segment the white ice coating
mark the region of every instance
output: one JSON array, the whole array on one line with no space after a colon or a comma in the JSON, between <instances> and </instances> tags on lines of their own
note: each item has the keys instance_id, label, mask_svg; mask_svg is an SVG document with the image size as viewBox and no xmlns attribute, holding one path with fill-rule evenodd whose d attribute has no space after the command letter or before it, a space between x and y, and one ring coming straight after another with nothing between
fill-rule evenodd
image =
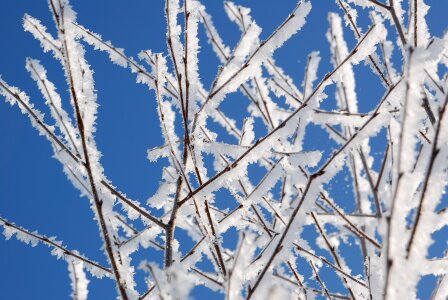
<instances>
[{"instance_id":1,"label":"white ice coating","mask_svg":"<svg viewBox=\"0 0 448 300\"><path fill-rule=\"evenodd\" d=\"M189 299L198 284L225 295L227 299L315 299L330 293L332 298L381 299L415 299L422 276L433 275L438 279L432 299L445 299L448 293L446 257L428 257L437 233L447 227L446 195L448 155L447 75L448 33L439 38L432 37L426 21L430 7L422 0L405 1L336 0L339 11L329 13L327 36L330 55L320 49L310 53L305 67L294 79L274 58L274 53L305 25L314 0L300 1L290 15L263 41L261 21L256 23L256 10L241 6L238 1L224 3L225 14L240 30L240 39L232 49L226 45L205 6L198 0L165 0L166 50L161 53L144 50L135 59L99 35L77 23L76 14L67 0L50 1L58 34L54 37L38 19L25 14L22 26L40 42L44 52L51 52L64 69L67 87L56 87L46 69L37 59L27 58L26 68L35 82L47 106L42 112L36 109L26 93L0 78L0 93L11 106L17 106L31 121L33 127L49 141L66 175L81 194L89 199L104 242L101 249L109 259L105 267L65 247L62 242L24 229L0 218L5 239L15 238L33 246L46 243L54 257L67 260L73 299L87 299L89 282L84 271L116 281L122 299ZM161 161L160 175L154 174L151 180L160 180L157 189L144 204L130 199L107 179L100 161L101 154L95 141L98 102L92 70L84 54L91 49L105 52L114 64L129 70L153 92L163 144L147 151L149 162ZM198 62L200 47L209 47L201 38L201 29L220 62L212 86L203 86ZM356 87L364 80L355 67L359 62L368 65L384 86L381 98L374 100L372 94ZM248 99L243 118L230 114L221 106L234 91ZM334 145L330 150L319 136L315 136L310 125L320 127ZM320 105L324 99L337 102L330 112ZM173 259L161 266L155 257L167 257L170 250ZM139 284L143 271L148 291L141 294ZM360 112L366 102L375 103L375 108L367 112ZM66 100L60 92L68 88L70 98ZM332 282L340 282L338 292L334 292ZM364 24L363 15L368 12L371 20ZM401 41L399 28L404 34L405 46ZM352 37L357 45L350 47L349 41ZM381 150L374 143L381 138ZM211 119L220 127L211 126ZM65 109L70 102L73 110Z\"/></svg>"}]
</instances>

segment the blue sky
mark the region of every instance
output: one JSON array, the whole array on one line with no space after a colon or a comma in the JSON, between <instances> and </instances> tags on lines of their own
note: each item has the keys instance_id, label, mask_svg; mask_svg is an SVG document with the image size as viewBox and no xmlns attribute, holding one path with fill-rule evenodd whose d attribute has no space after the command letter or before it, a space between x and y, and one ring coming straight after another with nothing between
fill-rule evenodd
<instances>
[{"instance_id":1,"label":"blue sky","mask_svg":"<svg viewBox=\"0 0 448 300\"><path fill-rule=\"evenodd\" d=\"M1 99L0 108L0 215L22 226L62 240L70 249L77 249L94 260L105 263L104 254L98 250L101 246L99 233L87 200L82 198L63 174L61 166L52 156L52 150L47 140L39 136L31 126L27 117L19 112L17 107L11 107ZM155 191L161 178L162 163L150 163L146 158L146 150L162 144L154 94L143 85L135 84L135 75L109 62L108 56L87 46L87 58L93 69L100 107L98 114L97 144L103 155L102 161L107 175L127 195L144 203ZM109 40L116 46L125 48L127 54L136 57L140 50L148 49L166 54L164 4L162 0L143 0L125 1L113 0L81 1L71 0L72 5L78 14L78 22ZM35 106L45 111L42 99L37 88L24 67L26 57L38 58L48 70L49 75L66 99L68 95L64 77L59 64L50 54L42 52L38 42L22 29L22 18L25 13L37 18L54 34L55 30L46 1L12 1L0 0L0 35L3 41L0 47L0 73L3 79L27 92ZM13 239L9 241L0 238L0 292L2 299L67 299L70 293L66 262L56 260L45 246L32 248ZM305 28L276 53L277 62L300 86L308 53L317 49L321 52L322 62L319 71L320 78L330 67L328 44L325 37L328 11L340 11L333 1L314 0L312 10ZM297 3L291 0L267 1L244 0L235 2L252 8L252 16L263 29L263 37L267 37L284 19ZM232 47L239 39L239 29L226 18L221 1L209 0L203 2L226 43ZM363 102L361 110L369 111L383 92L379 80L364 67L359 66L359 92L366 93L374 100ZM217 70L218 60L206 42L205 34L201 28L200 74L205 86L209 86ZM426 3L434 6L428 18L432 34L440 36L447 24L446 13L448 6L445 0L433 0ZM116 289L109 279L90 284L91 299L114 299ZM244 100L240 94L233 94L223 105L223 109L236 117L241 124L244 114ZM309 147L323 146L317 131ZM353 37L349 37L349 47L355 44ZM332 106L331 97L325 105ZM140 280L140 291L145 290Z\"/></svg>"}]
</instances>

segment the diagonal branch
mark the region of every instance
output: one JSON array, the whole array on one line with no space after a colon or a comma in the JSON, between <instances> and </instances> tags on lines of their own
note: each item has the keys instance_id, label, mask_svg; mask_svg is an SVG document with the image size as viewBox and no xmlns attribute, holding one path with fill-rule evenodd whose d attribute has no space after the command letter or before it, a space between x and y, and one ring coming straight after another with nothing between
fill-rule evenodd
<instances>
[{"instance_id":1,"label":"diagonal branch","mask_svg":"<svg viewBox=\"0 0 448 300\"><path fill-rule=\"evenodd\" d=\"M68 77L70 92L75 109L76 119L82 145L82 149L87 173L93 195L94 204L102 234L106 252L112 267L117 286L123 299L128 300L129 298L126 288L122 272L119 268L116 254L113 248L113 242L109 232L110 228L107 226L106 221L102 207L103 201L99 196L97 189L90 159L90 155L87 143L87 134L85 130L83 119L76 90L72 67L71 55L67 41L64 17L65 7L61 4L60 0L58 0L58 4L59 10L56 10L53 0L50 0L50 2L56 22L58 26L58 31L62 39L63 46L62 51L64 58L66 72L66 76Z\"/></svg>"},{"instance_id":2,"label":"diagonal branch","mask_svg":"<svg viewBox=\"0 0 448 300\"><path fill-rule=\"evenodd\" d=\"M35 232L31 232L10 222L4 218L0 217L0 225L6 228L8 228L20 233L33 239L39 240L42 243L54 248L56 250L60 253L55 252L59 256L61 252L63 256L68 256L74 259L74 260L81 261L91 267L87 268L91 271L96 268L100 273L105 273L109 276L112 275L112 271L96 262L93 261L79 254L78 255L78 251L68 249L62 246L60 242L56 242L54 238L49 238L43 235L41 235ZM92 273L96 274L96 271Z\"/></svg>"}]
</instances>

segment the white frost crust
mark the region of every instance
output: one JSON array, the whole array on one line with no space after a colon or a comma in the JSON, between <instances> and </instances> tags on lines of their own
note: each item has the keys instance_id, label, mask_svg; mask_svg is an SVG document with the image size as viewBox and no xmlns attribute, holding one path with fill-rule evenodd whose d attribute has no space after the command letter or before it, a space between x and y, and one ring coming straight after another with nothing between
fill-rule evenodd
<instances>
[{"instance_id":1,"label":"white frost crust","mask_svg":"<svg viewBox=\"0 0 448 300\"><path fill-rule=\"evenodd\" d=\"M88 287L89 281L86 276L84 269L83 263L77 263L69 262L68 265L69 274L71 282L72 291L71 296L73 300L88 300Z\"/></svg>"}]
</instances>

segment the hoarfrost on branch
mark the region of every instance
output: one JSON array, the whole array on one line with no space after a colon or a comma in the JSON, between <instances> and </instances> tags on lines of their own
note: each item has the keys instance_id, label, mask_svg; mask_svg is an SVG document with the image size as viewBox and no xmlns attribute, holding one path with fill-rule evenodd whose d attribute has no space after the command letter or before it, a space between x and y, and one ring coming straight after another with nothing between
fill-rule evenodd
<instances>
[{"instance_id":1,"label":"hoarfrost on branch","mask_svg":"<svg viewBox=\"0 0 448 300\"><path fill-rule=\"evenodd\" d=\"M137 60L76 21L76 14L67 0L48 0L58 35L50 34L40 20L28 15L23 18L24 28L39 41L44 52L50 52L63 68L70 100L61 96L47 74L45 67L35 58L26 59L26 67L41 92L51 116L45 118L25 92L0 77L0 94L29 117L33 126L48 140L67 177L84 197L89 198L109 265L103 266L68 248L54 238L27 230L1 217L0 222L7 240L12 237L31 245L44 244L51 248L52 254L67 261L74 299L87 299L89 282L85 270L96 277L91 280L114 280L119 299L186 299L197 284L226 295L226 299L311 299L321 296L330 299L415 299L421 277L433 274L438 278L432 299L445 299L448 295L448 257L430 258L427 250L434 243L433 234L448 225L444 192L447 184L448 150L448 116L446 112L448 97L448 33L441 37L432 36L426 22L429 7L421 0L410 1L408 6L400 0L336 0L340 10L329 14L327 32L332 68L322 77L317 76L321 58L318 50L309 54L305 69L299 73L301 87L275 62L274 54L305 26L315 0L303 0L265 40L261 38L262 29L252 17L250 9L231 2L224 2L224 10L241 31L240 40L233 49L226 45L207 10L206 1L190 0L165 0L166 52L141 51ZM134 73L137 81L155 92L155 99L164 145L148 150L148 160L154 161L164 158L170 162L161 172L162 180L156 193L145 203L130 199L106 177L101 162L101 153L95 142L96 118L98 105L93 72L85 56L91 49L106 52L113 63ZM374 101L356 90L358 78L353 66L364 63L382 82L384 93L373 110L362 114L358 108L363 101ZM202 84L198 60L200 26L204 31L221 64L210 87ZM307 126L320 126L338 146L331 154L306 150ZM250 100L242 127L219 108L228 95L237 91ZM352 183L354 198L340 199L330 182L346 171ZM151 256L142 261L131 261L131 254L149 247L164 253L163 268ZM195 244L185 255L180 252L176 229L186 231ZM381 132L387 132L381 157L375 157L370 141ZM359 275L350 270L354 260L346 249L351 243L356 246L363 271ZM223 243L223 235L233 227L240 235L235 249ZM147 291L139 293L135 279L137 268L146 272ZM263 178L255 183L248 170L253 163L266 170ZM371 22L365 29L357 25L360 10L369 10ZM227 207L216 194L223 189L230 194L237 205ZM233 140L220 137L221 132L211 129L209 120L216 121ZM336 99L335 110L325 109L320 105L328 96ZM254 122L259 120L268 132L258 139ZM344 292L333 292L327 280L338 281ZM343 201L352 201L355 208L350 210L341 207ZM209 261L213 271L200 269L204 260ZM351 49L345 39L349 34L356 42ZM334 86L335 95L326 95L329 86ZM380 168L373 168L374 159L379 160ZM305 232L311 229L315 233L311 239ZM205 156L213 157L213 163L204 161ZM402 57L393 60L393 52ZM66 109L71 104L73 115Z\"/></svg>"}]
</instances>

